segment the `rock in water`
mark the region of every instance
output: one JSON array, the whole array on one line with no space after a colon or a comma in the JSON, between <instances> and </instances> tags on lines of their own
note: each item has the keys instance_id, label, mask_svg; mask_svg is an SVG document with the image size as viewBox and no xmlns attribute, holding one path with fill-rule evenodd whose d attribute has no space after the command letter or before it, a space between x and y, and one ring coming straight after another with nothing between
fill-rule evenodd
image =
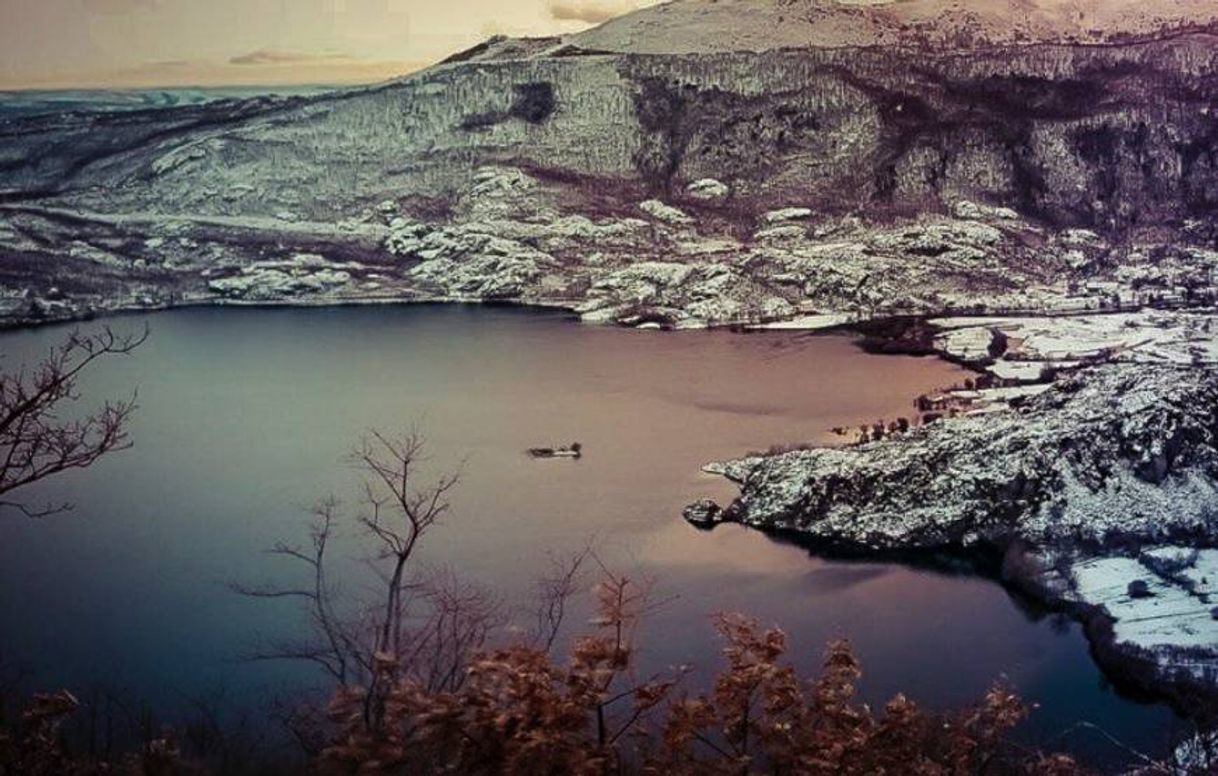
<instances>
[{"instance_id":1,"label":"rock in water","mask_svg":"<svg viewBox=\"0 0 1218 776\"><path fill-rule=\"evenodd\" d=\"M722 508L712 500L706 499L701 499L685 507L683 514L684 518L693 525L703 528L710 528L724 521L724 516Z\"/></svg>"}]
</instances>

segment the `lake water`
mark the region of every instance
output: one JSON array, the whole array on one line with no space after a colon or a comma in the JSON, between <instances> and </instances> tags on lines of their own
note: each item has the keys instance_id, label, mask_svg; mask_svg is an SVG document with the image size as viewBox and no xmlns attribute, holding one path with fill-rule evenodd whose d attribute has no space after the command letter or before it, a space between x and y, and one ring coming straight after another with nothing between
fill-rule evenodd
<instances>
[{"instance_id":1,"label":"lake water","mask_svg":"<svg viewBox=\"0 0 1218 776\"><path fill-rule=\"evenodd\" d=\"M878 703L899 690L932 707L968 702L1002 679L1040 707L1026 729L1035 740L1085 719L1148 751L1162 751L1173 720L1167 709L1121 699L1101 678L1077 626L1057 618L1035 619L993 581L887 564L828 561L735 525L700 532L680 520L681 507L702 495L728 501L731 484L700 472L701 464L782 443L835 440L826 429L911 414L915 395L962 380L965 373L938 360L866 355L847 338L790 333L648 332L582 326L559 314L497 308L428 306L318 309L202 309L114 319L119 330L150 324L153 337L132 356L102 363L81 386L87 398L123 395L138 385L140 408L131 427L135 447L26 494L32 501L70 499L76 511L47 521L0 520L0 654L29 668L38 687L119 686L165 710L220 691L233 703L252 704L271 693L306 684L315 676L301 666L252 664L239 659L266 640L299 634L305 624L290 603L245 600L227 589L229 581L290 583L296 569L262 551L277 541L305 541L302 507L332 492L353 502L358 478L342 458L364 430L418 425L427 435L437 472L464 461L464 478L445 523L427 538L426 557L521 601L553 552L561 556L591 541L617 571L654 579L657 608L644 628L644 660L650 668L692 662L703 677L717 665L718 647L709 619L712 612L741 611L787 630L799 665L814 667L827 639L849 637L863 662L862 695ZM61 327L0 334L5 366L34 361L68 331ZM583 460L531 460L526 447L582 442ZM1119 754L1092 737L1052 743L1106 758Z\"/></svg>"}]
</instances>

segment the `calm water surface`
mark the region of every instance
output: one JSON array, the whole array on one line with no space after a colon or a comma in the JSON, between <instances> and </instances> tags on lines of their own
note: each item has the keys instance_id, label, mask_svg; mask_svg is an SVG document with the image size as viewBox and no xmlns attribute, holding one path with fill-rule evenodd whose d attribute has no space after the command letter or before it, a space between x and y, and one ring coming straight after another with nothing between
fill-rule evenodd
<instances>
[{"instance_id":1,"label":"calm water surface","mask_svg":"<svg viewBox=\"0 0 1218 776\"><path fill-rule=\"evenodd\" d=\"M592 540L615 569L656 580L655 597L665 602L646 625L644 661L655 668L692 661L703 675L717 664L718 648L708 615L740 610L787 630L801 666L814 666L827 639L849 636L864 663L864 698L877 703L899 690L935 707L969 701L1002 679L1042 706L1028 727L1035 737L1086 719L1145 749L1159 750L1172 724L1167 710L1123 700L1105 685L1075 624L1031 617L993 582L880 563L831 562L733 525L700 533L680 520L680 507L700 496L730 499L732 486L700 472L702 463L782 443L832 439L825 429L910 413L914 395L963 379L959 370L936 360L865 355L847 337L711 332L657 333L580 326L559 315L489 307L192 310L147 316L153 338L131 358L106 362L82 386L87 397L118 396L138 385L140 408L132 427L135 447L26 495L75 502L76 512L50 521L0 521L0 651L33 671L40 686L83 686L96 682L125 688L166 709L217 691L242 704L309 681L313 674L299 667L242 662L264 640L300 634L305 623L291 606L243 599L227 590L228 581L290 583L296 569L261 551L279 540L305 540L302 507L332 492L353 502L357 477L341 460L364 429L422 425L438 472L464 460L465 474L448 519L428 538L427 558L489 585L510 600L522 600L552 553L568 553ZM0 335L5 365L35 360L67 332L61 327ZM584 460L534 461L522 454L528 446L582 442ZM1084 737L1070 745L1104 757L1115 753ZM351 569L356 551L349 536L339 563ZM140 327L145 317L114 320L119 329Z\"/></svg>"}]
</instances>

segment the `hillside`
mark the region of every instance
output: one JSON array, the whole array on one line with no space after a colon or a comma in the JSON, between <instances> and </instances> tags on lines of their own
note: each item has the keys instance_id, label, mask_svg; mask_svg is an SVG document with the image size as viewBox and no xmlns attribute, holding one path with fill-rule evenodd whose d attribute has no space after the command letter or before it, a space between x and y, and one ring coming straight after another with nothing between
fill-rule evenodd
<instances>
[{"instance_id":1,"label":"hillside","mask_svg":"<svg viewBox=\"0 0 1218 776\"><path fill-rule=\"evenodd\" d=\"M660 6L638 11L571 38L568 42L588 50L642 54L687 54L803 48L925 46L940 49L975 49L987 46L1040 43L1112 44L1148 38L1188 29L1211 29L1218 19L1218 8L1204 0L1157 0L1150 2L1115 0L675 0Z\"/></svg>"}]
</instances>

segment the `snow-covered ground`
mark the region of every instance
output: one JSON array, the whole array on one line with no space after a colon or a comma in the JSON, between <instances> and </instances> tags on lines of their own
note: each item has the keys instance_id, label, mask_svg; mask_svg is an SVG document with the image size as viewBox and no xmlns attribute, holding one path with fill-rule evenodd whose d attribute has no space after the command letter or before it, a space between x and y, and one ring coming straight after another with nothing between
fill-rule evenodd
<instances>
[{"instance_id":1,"label":"snow-covered ground","mask_svg":"<svg viewBox=\"0 0 1218 776\"><path fill-rule=\"evenodd\" d=\"M1077 603L1098 608L1112 620L1113 640L1118 648L1133 649L1157 661L1165 675L1182 674L1208 684L1218 683L1218 599L1218 550L1167 545L1145 551L1135 557L1123 556L1094 557L1072 563L1068 572L1072 581L1071 599Z\"/></svg>"},{"instance_id":2,"label":"snow-covered ground","mask_svg":"<svg viewBox=\"0 0 1218 776\"><path fill-rule=\"evenodd\" d=\"M1150 650L1161 648L1198 649L1218 653L1218 617L1213 613L1218 606L1210 597L1218 593L1218 550L1198 550L1187 547L1166 546L1156 548L1139 557L1101 557L1080 561L1070 568L1079 601L1103 608L1114 620L1115 640ZM1131 593L1131 586L1141 582L1146 586L1144 592Z\"/></svg>"},{"instance_id":3,"label":"snow-covered ground","mask_svg":"<svg viewBox=\"0 0 1218 776\"><path fill-rule=\"evenodd\" d=\"M934 318L931 323L945 331L937 343L947 354L965 361L984 361L991 355L988 351L996 333L1001 333L1006 343L998 354L997 365L990 367L996 373L1021 372L1020 366L1031 361L1050 366L1070 366L1082 361L1102 359L1138 363L1193 364L1218 362L1218 337L1212 329L1216 324L1213 316L1207 312L1141 310L1136 312L1058 316L991 318Z\"/></svg>"},{"instance_id":4,"label":"snow-covered ground","mask_svg":"<svg viewBox=\"0 0 1218 776\"><path fill-rule=\"evenodd\" d=\"M764 50L773 48L893 45L917 36L927 43L951 48L975 45L977 41L1027 43L1054 41L1101 43L1115 37L1152 33L1175 23L1206 24L1218 15L1207 0L1175 0L1167 10L1154 4L1087 0L1031 0L1015 3L1004 0L975 0L964 7L951 0L816 0L799 4L784 0L677 0L663 6L629 15L572 38L570 42L592 50L652 53Z\"/></svg>"},{"instance_id":5,"label":"snow-covered ground","mask_svg":"<svg viewBox=\"0 0 1218 776\"><path fill-rule=\"evenodd\" d=\"M720 325L820 328L891 315L927 315L955 309L1023 312L1022 316L940 318L938 347L953 358L978 363L990 360L996 331L1008 341L992 371L1005 379L1038 379L1043 369L1120 351L1121 358L1178 362L1213 359L1216 350L1202 317L1178 313L1138 312L1044 316L1081 299L1084 311L1100 309L1115 293L1106 285L1088 297L1063 258L1059 241L1030 249L1021 240L1032 226L996 209L957 205L966 218L926 214L892 222L869 222L854 216L824 216L794 205L758 213L750 235L725 226L714 204L679 209L659 200L626 201L619 211L592 215L519 167L488 166L479 169L447 206L451 214L441 220L410 216L406 203L390 198L332 219L282 208L270 214L236 213L163 214L155 211L87 212L60 205L0 204L0 250L23 256L40 256L49 244L71 247L43 260L56 276L78 272L76 291L37 284L25 270L6 284L26 301L6 308L10 324L102 312L135 293L116 294L115 286L134 285L161 301L248 298L308 303L370 299L493 299L571 307L590 321L683 328ZM341 265L356 256L364 271L285 284L276 274L257 271L300 254L316 254ZM154 159L153 166L191 165L192 154ZM1158 288L1157 281L1143 273L1138 288ZM1131 286L1128 304L1139 303Z\"/></svg>"}]
</instances>

